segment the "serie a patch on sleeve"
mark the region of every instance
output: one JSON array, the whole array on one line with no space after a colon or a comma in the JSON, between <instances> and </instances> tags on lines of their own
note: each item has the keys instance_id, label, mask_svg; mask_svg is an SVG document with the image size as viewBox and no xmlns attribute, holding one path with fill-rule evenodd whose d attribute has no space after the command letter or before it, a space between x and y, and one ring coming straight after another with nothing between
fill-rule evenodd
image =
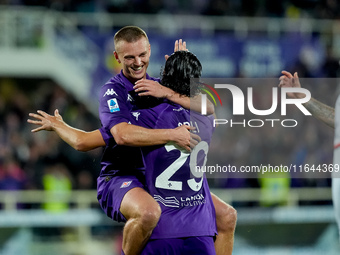
<instances>
[{"instance_id":1,"label":"serie a patch on sleeve","mask_svg":"<svg viewBox=\"0 0 340 255\"><path fill-rule=\"evenodd\" d=\"M111 113L114 112L120 111L120 109L116 98L112 98L112 99L107 100L108 106Z\"/></svg>"}]
</instances>

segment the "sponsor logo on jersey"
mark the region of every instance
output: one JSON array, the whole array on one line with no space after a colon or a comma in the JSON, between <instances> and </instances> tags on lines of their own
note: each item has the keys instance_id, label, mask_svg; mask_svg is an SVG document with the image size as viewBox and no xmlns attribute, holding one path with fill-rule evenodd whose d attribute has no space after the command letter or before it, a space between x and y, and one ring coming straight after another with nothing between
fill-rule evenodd
<instances>
[{"instance_id":1,"label":"sponsor logo on jersey","mask_svg":"<svg viewBox=\"0 0 340 255\"><path fill-rule=\"evenodd\" d=\"M139 112L132 112L132 114L136 119L138 122L138 118L141 113Z\"/></svg>"},{"instance_id":2,"label":"sponsor logo on jersey","mask_svg":"<svg viewBox=\"0 0 340 255\"><path fill-rule=\"evenodd\" d=\"M134 100L130 94L128 94L128 96L127 101L131 101L130 102L134 101Z\"/></svg>"},{"instance_id":3,"label":"sponsor logo on jersey","mask_svg":"<svg viewBox=\"0 0 340 255\"><path fill-rule=\"evenodd\" d=\"M116 98L111 99L107 100L108 105L111 113L115 112L120 111L120 109Z\"/></svg>"},{"instance_id":4,"label":"sponsor logo on jersey","mask_svg":"<svg viewBox=\"0 0 340 255\"><path fill-rule=\"evenodd\" d=\"M178 108L173 109L173 111L177 111L178 112L186 109L182 108L181 106L180 108L176 109Z\"/></svg>"},{"instance_id":5,"label":"sponsor logo on jersey","mask_svg":"<svg viewBox=\"0 0 340 255\"><path fill-rule=\"evenodd\" d=\"M171 196L173 197L166 197L164 198L159 195L154 195L154 199L158 202L163 204L164 206L169 207L174 207L178 208L179 206L179 201L175 198L177 197Z\"/></svg>"},{"instance_id":6,"label":"sponsor logo on jersey","mask_svg":"<svg viewBox=\"0 0 340 255\"><path fill-rule=\"evenodd\" d=\"M198 195L187 197L181 197L180 199L182 208L183 207L196 206L201 205L206 203L206 202L205 198L203 194L196 194Z\"/></svg>"},{"instance_id":7,"label":"sponsor logo on jersey","mask_svg":"<svg viewBox=\"0 0 340 255\"><path fill-rule=\"evenodd\" d=\"M123 182L120 188L125 188L129 187L132 182L131 180L127 182Z\"/></svg>"},{"instance_id":8,"label":"sponsor logo on jersey","mask_svg":"<svg viewBox=\"0 0 340 255\"><path fill-rule=\"evenodd\" d=\"M112 95L118 96L118 94L112 89L108 89L103 96L104 97L107 95L113 96Z\"/></svg>"}]
</instances>

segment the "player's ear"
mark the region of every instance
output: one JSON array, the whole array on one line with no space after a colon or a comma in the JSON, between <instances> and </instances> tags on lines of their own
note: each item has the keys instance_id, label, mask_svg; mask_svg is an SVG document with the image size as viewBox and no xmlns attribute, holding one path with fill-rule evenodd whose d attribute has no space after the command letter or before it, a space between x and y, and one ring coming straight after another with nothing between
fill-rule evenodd
<instances>
[{"instance_id":1,"label":"player's ear","mask_svg":"<svg viewBox=\"0 0 340 255\"><path fill-rule=\"evenodd\" d=\"M121 62L116 51L113 52L113 53L115 57L115 59L119 62L117 63L121 63Z\"/></svg>"},{"instance_id":2,"label":"player's ear","mask_svg":"<svg viewBox=\"0 0 340 255\"><path fill-rule=\"evenodd\" d=\"M151 56L151 44L149 44L149 56Z\"/></svg>"}]
</instances>

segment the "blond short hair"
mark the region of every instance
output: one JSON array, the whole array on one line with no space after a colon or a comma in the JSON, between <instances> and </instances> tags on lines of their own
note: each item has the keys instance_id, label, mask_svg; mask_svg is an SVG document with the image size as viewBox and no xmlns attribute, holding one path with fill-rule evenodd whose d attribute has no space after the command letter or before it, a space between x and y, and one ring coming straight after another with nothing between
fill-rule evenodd
<instances>
[{"instance_id":1,"label":"blond short hair","mask_svg":"<svg viewBox=\"0 0 340 255\"><path fill-rule=\"evenodd\" d=\"M115 47L117 46L118 42L123 41L130 43L135 42L144 37L145 38L146 38L149 42L148 37L144 30L136 26L126 26L122 28L114 35L114 43Z\"/></svg>"}]
</instances>

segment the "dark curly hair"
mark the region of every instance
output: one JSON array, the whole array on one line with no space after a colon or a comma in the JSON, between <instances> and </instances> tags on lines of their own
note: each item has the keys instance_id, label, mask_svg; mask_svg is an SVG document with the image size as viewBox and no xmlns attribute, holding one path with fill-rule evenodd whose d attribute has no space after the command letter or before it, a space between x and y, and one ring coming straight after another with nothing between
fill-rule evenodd
<instances>
[{"instance_id":1,"label":"dark curly hair","mask_svg":"<svg viewBox=\"0 0 340 255\"><path fill-rule=\"evenodd\" d=\"M170 88L176 92L182 95L189 96L193 96L197 95L200 91L201 85L199 82L199 78L201 77L202 69L201 63L193 53L186 51L177 51L172 54L167 60L162 74L161 75L161 83L162 85Z\"/></svg>"}]
</instances>

